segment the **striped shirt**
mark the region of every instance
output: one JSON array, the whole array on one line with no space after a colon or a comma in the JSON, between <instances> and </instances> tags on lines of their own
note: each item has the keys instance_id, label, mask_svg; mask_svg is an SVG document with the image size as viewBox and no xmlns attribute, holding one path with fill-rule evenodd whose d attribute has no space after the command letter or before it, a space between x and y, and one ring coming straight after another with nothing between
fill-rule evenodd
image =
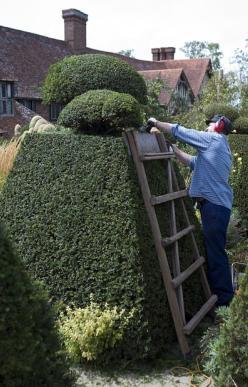
<instances>
[{"instance_id":1,"label":"striped shirt","mask_svg":"<svg viewBox=\"0 0 248 387\"><path fill-rule=\"evenodd\" d=\"M191 157L189 165L193 171L191 184L189 190L189 195L192 197L201 197L215 204L223 206L231 209L233 198L233 192L228 182L230 174L232 162L232 156L226 135L215 132L205 132L192 129L187 129L177 124L172 126L172 133L175 138L194 147L197 151L197 155Z\"/></svg>"}]
</instances>

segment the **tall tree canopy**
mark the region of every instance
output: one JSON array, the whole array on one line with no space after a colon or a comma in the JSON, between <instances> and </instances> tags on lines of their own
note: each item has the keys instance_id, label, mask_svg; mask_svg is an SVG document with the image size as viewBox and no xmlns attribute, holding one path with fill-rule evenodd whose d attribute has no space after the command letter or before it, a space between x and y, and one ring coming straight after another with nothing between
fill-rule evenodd
<instances>
[{"instance_id":1,"label":"tall tree canopy","mask_svg":"<svg viewBox=\"0 0 248 387\"><path fill-rule=\"evenodd\" d=\"M223 56L223 54L220 50L219 44L217 43L210 42L204 41L195 41L197 40L193 41L185 42L184 46L180 49L184 54L187 58L197 58L210 57L212 62L213 70L217 70L221 68L221 64L220 61Z\"/></svg>"}]
</instances>

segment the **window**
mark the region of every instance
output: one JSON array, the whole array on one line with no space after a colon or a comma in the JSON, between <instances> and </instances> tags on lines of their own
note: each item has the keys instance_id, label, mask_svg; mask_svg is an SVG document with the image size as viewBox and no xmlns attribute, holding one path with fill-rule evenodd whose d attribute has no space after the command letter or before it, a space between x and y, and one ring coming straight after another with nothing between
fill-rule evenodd
<instances>
[{"instance_id":1,"label":"window","mask_svg":"<svg viewBox=\"0 0 248 387\"><path fill-rule=\"evenodd\" d=\"M52 121L56 121L60 113L63 108L64 107L60 104L56 103L52 103L50 106L50 120Z\"/></svg>"},{"instance_id":2,"label":"window","mask_svg":"<svg viewBox=\"0 0 248 387\"><path fill-rule=\"evenodd\" d=\"M13 115L13 88L13 83L4 81L0 81L0 115Z\"/></svg>"},{"instance_id":3,"label":"window","mask_svg":"<svg viewBox=\"0 0 248 387\"><path fill-rule=\"evenodd\" d=\"M29 109L35 112L36 110L36 101L31 99L17 99L17 101Z\"/></svg>"}]
</instances>

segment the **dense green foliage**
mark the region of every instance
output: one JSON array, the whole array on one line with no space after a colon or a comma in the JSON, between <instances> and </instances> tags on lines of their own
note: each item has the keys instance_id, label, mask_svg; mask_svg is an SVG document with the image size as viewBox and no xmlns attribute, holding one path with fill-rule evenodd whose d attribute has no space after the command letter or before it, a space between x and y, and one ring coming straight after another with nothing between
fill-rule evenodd
<instances>
[{"instance_id":1,"label":"dense green foliage","mask_svg":"<svg viewBox=\"0 0 248 387\"><path fill-rule=\"evenodd\" d=\"M131 127L139 127L142 123L142 118L140 105L135 98L128 94L115 92L108 90L91 90L73 99L61 112L58 119L58 124L71 128L75 131L92 133L96 132L117 131L124 128Z\"/></svg>"},{"instance_id":2,"label":"dense green foliage","mask_svg":"<svg viewBox=\"0 0 248 387\"><path fill-rule=\"evenodd\" d=\"M54 317L51 308L48 304L48 300L47 296L39 286L31 283L30 279L24 270L23 266L14 253L1 228L0 229L0 263L1 267L0 282L0 386L5 387L42 386L55 387L70 386L71 384L66 374L68 370L61 353L59 355L60 347L57 334L54 325Z\"/></svg>"},{"instance_id":3,"label":"dense green foliage","mask_svg":"<svg viewBox=\"0 0 248 387\"><path fill-rule=\"evenodd\" d=\"M235 130L236 130L238 134L248 134L248 117L244 117L241 116L235 120L233 125Z\"/></svg>"},{"instance_id":4,"label":"dense green foliage","mask_svg":"<svg viewBox=\"0 0 248 387\"><path fill-rule=\"evenodd\" d=\"M221 103L213 103L208 105L207 105L204 110L207 119L209 119L213 116L217 114L220 114L227 117L232 122L238 117L238 113L237 109L231 106L232 105L228 105Z\"/></svg>"},{"instance_id":5,"label":"dense green foliage","mask_svg":"<svg viewBox=\"0 0 248 387\"><path fill-rule=\"evenodd\" d=\"M4 189L0 213L7 225L13 241L26 266L35 278L44 280L54 300L62 300L67 304L74 302L75 306L84 307L90 302L90 294L94 293L94 300L101 305L107 302L111 307L118 306L129 313L135 307L135 315L127 331L117 357L136 358L151 357L164 348L165 344L173 339L174 331L150 228L133 164L127 153L122 138L107 136L51 134L32 134L26 136ZM184 285L185 303L187 316L198 311L201 294L199 280L199 274L195 273ZM148 164L147 171L152 192L156 195L165 193L164 164L159 160ZM182 270L188 267L193 257L191 237L187 236L179 242L179 248L182 259ZM163 236L169 235L169 203L156 207ZM181 207L177 207L178 231L186 226L181 215ZM196 224L190 199L187 203L191 221ZM169 259L172 252L168 251Z\"/></svg>"},{"instance_id":6,"label":"dense green foliage","mask_svg":"<svg viewBox=\"0 0 248 387\"><path fill-rule=\"evenodd\" d=\"M48 74L44 82L42 90L42 98L45 103L57 102L65 105L69 102L76 96L80 95L89 90L106 89L129 94L136 98L141 103L146 103L147 98L146 96L147 92L145 82L141 75L130 65L124 61L111 56L95 54L87 54L68 57L50 66Z\"/></svg>"},{"instance_id":7,"label":"dense green foliage","mask_svg":"<svg viewBox=\"0 0 248 387\"><path fill-rule=\"evenodd\" d=\"M238 209L243 221L248 225L248 203L247 199L248 195L247 182L248 160L248 155L247 151L248 145L248 135L244 134L232 134L229 136L229 140L233 156L233 172L231 178L231 184L234 191L234 204Z\"/></svg>"},{"instance_id":8,"label":"dense green foliage","mask_svg":"<svg viewBox=\"0 0 248 387\"><path fill-rule=\"evenodd\" d=\"M219 316L223 318L223 321L218 332L213 335L212 339L207 341L205 369L213 376L216 387L231 387L234 385L242 387L246 387L248 384L248 323L248 266L237 296L233 300L229 308L225 308L219 312Z\"/></svg>"}]
</instances>

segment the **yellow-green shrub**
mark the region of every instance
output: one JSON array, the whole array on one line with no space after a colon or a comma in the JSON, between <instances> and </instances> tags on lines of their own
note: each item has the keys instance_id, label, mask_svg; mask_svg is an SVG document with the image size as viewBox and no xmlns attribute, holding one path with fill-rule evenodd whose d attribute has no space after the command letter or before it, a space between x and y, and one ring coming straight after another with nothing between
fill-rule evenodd
<instances>
[{"instance_id":1,"label":"yellow-green shrub","mask_svg":"<svg viewBox=\"0 0 248 387\"><path fill-rule=\"evenodd\" d=\"M126 329L133 314L134 310L133 310L127 314L124 309L119 310L117 307L112 308L106 303L104 308L102 308L96 303L91 300L90 304L84 308L78 308L74 309L69 307L66 308L66 312L60 315L59 329L61 333L67 350L72 360L76 362L79 362L84 359L89 361L94 360L98 360L106 350L114 348L117 342L120 342L123 338Z\"/></svg>"}]
</instances>

